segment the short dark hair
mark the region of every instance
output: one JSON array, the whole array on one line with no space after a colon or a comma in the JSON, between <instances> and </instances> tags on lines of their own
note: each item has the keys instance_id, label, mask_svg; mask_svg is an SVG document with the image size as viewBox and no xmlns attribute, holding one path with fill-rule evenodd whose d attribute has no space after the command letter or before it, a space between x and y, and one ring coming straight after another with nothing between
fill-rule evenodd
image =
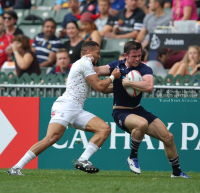
<instances>
[{"instance_id":1,"label":"short dark hair","mask_svg":"<svg viewBox=\"0 0 200 193\"><path fill-rule=\"evenodd\" d=\"M164 8L165 0L155 0L155 2L158 2L162 8Z\"/></svg>"},{"instance_id":2,"label":"short dark hair","mask_svg":"<svg viewBox=\"0 0 200 193\"><path fill-rule=\"evenodd\" d=\"M81 48L81 54L84 55L86 53L87 49L92 49L96 46L100 47L98 43L93 41L88 41L84 42Z\"/></svg>"},{"instance_id":3,"label":"short dark hair","mask_svg":"<svg viewBox=\"0 0 200 193\"><path fill-rule=\"evenodd\" d=\"M3 14L0 14L0 18L1 16L3 20L4 18Z\"/></svg>"},{"instance_id":4,"label":"short dark hair","mask_svg":"<svg viewBox=\"0 0 200 193\"><path fill-rule=\"evenodd\" d=\"M79 31L80 29L76 21L72 20L70 20L66 25L66 29L67 27L67 26L69 23L73 23Z\"/></svg>"},{"instance_id":5,"label":"short dark hair","mask_svg":"<svg viewBox=\"0 0 200 193\"><path fill-rule=\"evenodd\" d=\"M134 41L130 41L126 43L124 47L124 53L126 53L128 55L130 52L130 50L137 50L141 49L142 52L142 44L139 42Z\"/></svg>"},{"instance_id":6,"label":"short dark hair","mask_svg":"<svg viewBox=\"0 0 200 193\"><path fill-rule=\"evenodd\" d=\"M4 13L4 14L8 14L9 15L15 19L16 19L17 21L18 17L15 11L10 10L5 12Z\"/></svg>"},{"instance_id":7,"label":"short dark hair","mask_svg":"<svg viewBox=\"0 0 200 193\"><path fill-rule=\"evenodd\" d=\"M45 23L51 21L49 22L53 22L56 28L56 23L54 19L52 18L46 18L43 23L43 27L44 27Z\"/></svg>"}]
</instances>

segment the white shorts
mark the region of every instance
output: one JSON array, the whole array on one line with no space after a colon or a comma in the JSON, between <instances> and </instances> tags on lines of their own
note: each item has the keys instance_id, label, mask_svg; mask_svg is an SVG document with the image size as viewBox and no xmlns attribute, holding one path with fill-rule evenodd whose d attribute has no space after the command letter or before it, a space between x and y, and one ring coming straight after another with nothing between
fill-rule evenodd
<instances>
[{"instance_id":1,"label":"white shorts","mask_svg":"<svg viewBox=\"0 0 200 193\"><path fill-rule=\"evenodd\" d=\"M56 103L56 101L52 107L51 114L51 118L50 123L58 123L66 127L69 125L69 126L74 128L76 129L85 130L86 124L94 117L96 117L97 116L80 108L76 108L70 104L71 105L64 103Z\"/></svg>"}]
</instances>

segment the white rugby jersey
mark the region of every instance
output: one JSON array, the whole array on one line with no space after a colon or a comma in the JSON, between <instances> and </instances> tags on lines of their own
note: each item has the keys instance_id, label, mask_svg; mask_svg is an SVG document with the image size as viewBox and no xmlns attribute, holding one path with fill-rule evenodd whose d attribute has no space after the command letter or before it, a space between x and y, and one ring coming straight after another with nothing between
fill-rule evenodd
<instances>
[{"instance_id":1,"label":"white rugby jersey","mask_svg":"<svg viewBox=\"0 0 200 193\"><path fill-rule=\"evenodd\" d=\"M69 73L67 83L66 90L62 97L62 101L64 99L66 103L69 99L72 99L73 100L73 104L83 107L84 105L85 100L88 98L91 88L91 87L86 80L86 77L97 73L94 70L92 62L90 58L85 56L83 56L83 57L75 62L72 66Z\"/></svg>"}]
</instances>

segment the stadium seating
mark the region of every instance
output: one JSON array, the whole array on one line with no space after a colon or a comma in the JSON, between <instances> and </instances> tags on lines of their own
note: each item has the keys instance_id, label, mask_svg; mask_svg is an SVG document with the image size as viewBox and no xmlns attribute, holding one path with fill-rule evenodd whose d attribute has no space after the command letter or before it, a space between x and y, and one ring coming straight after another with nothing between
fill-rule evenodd
<instances>
[{"instance_id":1,"label":"stadium seating","mask_svg":"<svg viewBox=\"0 0 200 193\"><path fill-rule=\"evenodd\" d=\"M16 9L13 11L15 11L18 17L17 24L19 26L27 15L29 15L29 10L25 9L26 10L22 9Z\"/></svg>"},{"instance_id":2,"label":"stadium seating","mask_svg":"<svg viewBox=\"0 0 200 193\"><path fill-rule=\"evenodd\" d=\"M44 6L54 7L54 0L45 0L39 5Z\"/></svg>"},{"instance_id":3,"label":"stadium seating","mask_svg":"<svg viewBox=\"0 0 200 193\"><path fill-rule=\"evenodd\" d=\"M122 54L124 53L124 47L125 43L133 39L107 39L106 41L104 40L102 47L102 49L106 50L115 51L119 51L121 55Z\"/></svg>"},{"instance_id":4,"label":"stadium seating","mask_svg":"<svg viewBox=\"0 0 200 193\"><path fill-rule=\"evenodd\" d=\"M56 14L54 18L57 24L61 24L63 21L65 15L71 12L71 10L67 9L60 9Z\"/></svg>"},{"instance_id":5,"label":"stadium seating","mask_svg":"<svg viewBox=\"0 0 200 193\"><path fill-rule=\"evenodd\" d=\"M53 19L55 15L55 11L53 10L36 10L38 9L34 10L36 9L31 9L30 11L30 15L34 15L39 17L44 20L47 18L52 17Z\"/></svg>"},{"instance_id":6,"label":"stadium seating","mask_svg":"<svg viewBox=\"0 0 200 193\"><path fill-rule=\"evenodd\" d=\"M101 49L100 55L101 57L98 61L98 65L100 66L105 65L113 61L118 60L118 58L120 54L120 52L118 51L102 50Z\"/></svg>"},{"instance_id":7,"label":"stadium seating","mask_svg":"<svg viewBox=\"0 0 200 193\"><path fill-rule=\"evenodd\" d=\"M21 25L19 26L20 28L26 36L27 36L31 39L35 39L33 38L38 34L42 32L42 26L40 25Z\"/></svg>"}]
</instances>

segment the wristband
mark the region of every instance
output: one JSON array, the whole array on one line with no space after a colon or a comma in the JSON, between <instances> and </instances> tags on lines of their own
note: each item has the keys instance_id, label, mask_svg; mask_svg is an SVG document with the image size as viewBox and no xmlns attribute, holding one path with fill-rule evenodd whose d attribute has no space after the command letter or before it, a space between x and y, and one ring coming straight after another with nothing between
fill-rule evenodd
<instances>
[{"instance_id":1,"label":"wristband","mask_svg":"<svg viewBox=\"0 0 200 193\"><path fill-rule=\"evenodd\" d=\"M112 81L113 82L115 78L114 75L112 75L109 77Z\"/></svg>"}]
</instances>

